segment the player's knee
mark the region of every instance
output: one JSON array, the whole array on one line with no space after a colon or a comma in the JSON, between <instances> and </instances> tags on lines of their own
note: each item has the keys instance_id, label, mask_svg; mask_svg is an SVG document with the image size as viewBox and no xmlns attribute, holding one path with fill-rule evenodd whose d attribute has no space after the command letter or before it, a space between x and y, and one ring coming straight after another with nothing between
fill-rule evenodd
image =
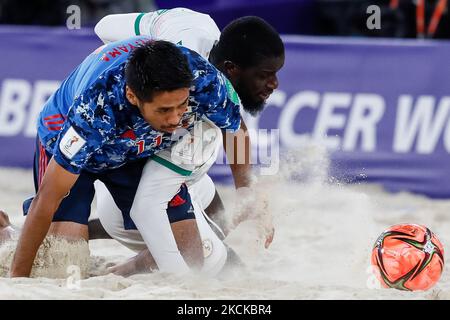
<instances>
[{"instance_id":1,"label":"player's knee","mask_svg":"<svg viewBox=\"0 0 450 320\"><path fill-rule=\"evenodd\" d=\"M179 251L187 265L191 268L197 270L202 270L204 263L204 258L202 241L200 235L195 218L185 220L179 221L171 224L172 231Z\"/></svg>"},{"instance_id":2,"label":"player's knee","mask_svg":"<svg viewBox=\"0 0 450 320\"><path fill-rule=\"evenodd\" d=\"M227 248L223 242L216 237L206 237L202 240L202 244L204 259L204 263L202 271L205 275L210 276L215 276L221 272L225 265L227 260L228 253Z\"/></svg>"}]
</instances>

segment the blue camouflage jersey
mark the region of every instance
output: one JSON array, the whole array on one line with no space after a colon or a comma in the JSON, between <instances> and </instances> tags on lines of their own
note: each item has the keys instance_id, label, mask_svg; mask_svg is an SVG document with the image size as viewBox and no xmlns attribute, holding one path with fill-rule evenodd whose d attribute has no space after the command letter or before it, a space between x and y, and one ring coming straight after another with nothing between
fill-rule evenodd
<instances>
[{"instance_id":1,"label":"blue camouflage jersey","mask_svg":"<svg viewBox=\"0 0 450 320\"><path fill-rule=\"evenodd\" d=\"M150 156L159 151L169 147L177 141L171 139L171 134L154 130L142 117L137 107L130 104L125 96L125 65L132 49L150 39L140 36L102 46L87 57L63 82L58 90L49 98L40 114L38 124L38 135L41 143L53 156L57 163L72 173L78 174L83 170L95 173L120 167L127 162ZM206 117L216 124L219 128L235 131L240 127L240 101L231 84L221 72L195 52L180 46L180 50L187 57L194 79L190 92L188 108L182 119L183 127L189 130L193 127L196 120Z\"/></svg>"}]
</instances>

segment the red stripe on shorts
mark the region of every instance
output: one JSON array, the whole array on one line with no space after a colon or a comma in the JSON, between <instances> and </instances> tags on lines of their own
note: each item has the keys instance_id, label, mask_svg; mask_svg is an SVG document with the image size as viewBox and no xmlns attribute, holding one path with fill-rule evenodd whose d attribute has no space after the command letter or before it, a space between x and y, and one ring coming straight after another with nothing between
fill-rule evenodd
<instances>
[{"instance_id":1,"label":"red stripe on shorts","mask_svg":"<svg viewBox=\"0 0 450 320\"><path fill-rule=\"evenodd\" d=\"M39 144L40 152L40 156L39 156L40 161L39 166L39 173L38 186L42 185L41 184L42 179L43 175L43 149L41 145L42 144Z\"/></svg>"},{"instance_id":2,"label":"red stripe on shorts","mask_svg":"<svg viewBox=\"0 0 450 320\"><path fill-rule=\"evenodd\" d=\"M39 169L39 173L38 186L40 186L42 182L43 177L45 173L47 165L47 155L45 149L41 144L39 141L40 154Z\"/></svg>"},{"instance_id":3,"label":"red stripe on shorts","mask_svg":"<svg viewBox=\"0 0 450 320\"><path fill-rule=\"evenodd\" d=\"M63 127L59 126L54 126L56 127L48 127L48 130L52 131L56 131L61 129Z\"/></svg>"},{"instance_id":4,"label":"red stripe on shorts","mask_svg":"<svg viewBox=\"0 0 450 320\"><path fill-rule=\"evenodd\" d=\"M46 126L52 125L55 124L62 124L66 121L64 120L60 120L58 121L50 121L46 122Z\"/></svg>"},{"instance_id":5,"label":"red stripe on shorts","mask_svg":"<svg viewBox=\"0 0 450 320\"><path fill-rule=\"evenodd\" d=\"M52 115L44 118L44 120L49 120L57 118L62 118L64 117L60 114L54 114L56 115Z\"/></svg>"}]
</instances>

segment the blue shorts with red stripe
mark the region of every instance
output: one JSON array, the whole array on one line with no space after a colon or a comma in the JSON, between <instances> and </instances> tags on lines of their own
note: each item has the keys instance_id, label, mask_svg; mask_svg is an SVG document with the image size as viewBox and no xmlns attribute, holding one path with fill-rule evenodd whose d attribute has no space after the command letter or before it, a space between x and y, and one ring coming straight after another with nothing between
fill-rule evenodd
<instances>
[{"instance_id":1,"label":"blue shorts with red stripe","mask_svg":"<svg viewBox=\"0 0 450 320\"><path fill-rule=\"evenodd\" d=\"M94 183L97 180L102 181L110 192L116 204L122 212L125 230L137 229L130 216L130 212L140 180L143 168L147 160L146 158L138 161L128 163L119 168L99 173L82 172L68 194L62 201L53 218L53 222L64 221L68 221L87 225L91 210L91 204L95 194ZM167 213L170 223L188 219L195 219L195 215L193 209L191 199L186 185L182 184L178 192L171 200L168 204ZM37 139L33 173L34 177L35 190L37 192L40 186L48 164L52 155L44 149L39 140ZM25 216L27 214L33 198L29 198L23 202L23 210Z\"/></svg>"},{"instance_id":2,"label":"blue shorts with red stripe","mask_svg":"<svg viewBox=\"0 0 450 320\"><path fill-rule=\"evenodd\" d=\"M135 195L146 159L142 159L138 161L128 163L119 168L99 173L82 172L68 194L62 201L52 220L55 221L69 221L87 225L91 210L91 204L95 194L94 183L97 180L102 181L106 186L113 197L115 202L122 212L124 219L124 225L126 229L136 229L136 228L129 214L134 200ZM48 164L52 155L44 149L39 140L37 139L33 173L34 177L35 190L37 192L40 186ZM26 215L33 199L34 198L26 199L23 205L24 216Z\"/></svg>"}]
</instances>

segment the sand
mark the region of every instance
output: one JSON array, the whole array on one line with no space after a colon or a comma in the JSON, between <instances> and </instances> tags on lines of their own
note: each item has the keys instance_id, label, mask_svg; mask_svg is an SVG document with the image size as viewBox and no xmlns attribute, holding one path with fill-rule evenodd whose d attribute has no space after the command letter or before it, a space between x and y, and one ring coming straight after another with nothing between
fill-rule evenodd
<instances>
[{"instance_id":1,"label":"sand","mask_svg":"<svg viewBox=\"0 0 450 320\"><path fill-rule=\"evenodd\" d=\"M236 270L220 278L210 279L200 275L178 276L161 273L138 275L127 278L104 273L107 265L128 259L133 253L113 240L94 240L89 243L90 257L87 279L80 279L72 268L65 279L51 279L43 277L27 279L16 279L0 278L0 299L450 299L450 280L447 268L438 284L428 292L404 292L391 289L379 289L368 269L371 246L382 231L391 225L404 222L424 224L436 233L446 249L450 241L450 200L432 200L422 196L405 193L389 194L377 185L348 185L331 181L325 174L327 162L319 152L319 161L304 160L294 157L286 163L282 172L276 177L268 178L260 184L269 194L269 206L276 230L274 242L267 251L258 239L258 229L253 220L242 224L230 234L226 240L240 255L247 266L244 270ZM9 213L13 224L21 225L25 219L21 216L21 201L33 193L31 170L0 168L0 207ZM230 212L236 199L234 189L229 186L217 186ZM301 174L303 179L299 182L289 180L294 165Z\"/></svg>"}]
</instances>

